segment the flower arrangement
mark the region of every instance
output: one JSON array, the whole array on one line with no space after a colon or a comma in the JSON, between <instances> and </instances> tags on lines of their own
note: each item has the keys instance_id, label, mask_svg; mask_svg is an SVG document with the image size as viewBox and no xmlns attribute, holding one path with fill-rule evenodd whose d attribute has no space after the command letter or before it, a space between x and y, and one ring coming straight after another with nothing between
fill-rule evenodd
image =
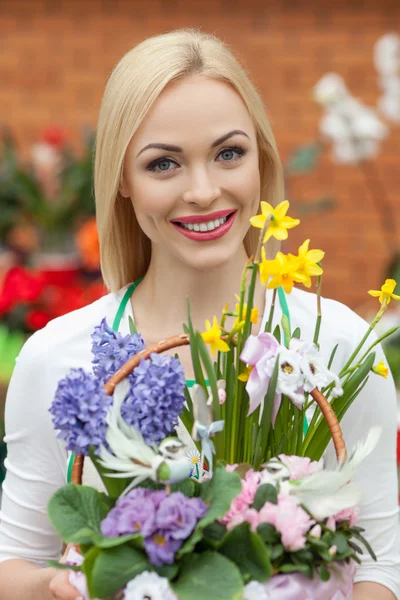
<instances>
[{"instance_id":1,"label":"flower arrangement","mask_svg":"<svg viewBox=\"0 0 400 600\"><path fill-rule=\"evenodd\" d=\"M340 373L332 372L335 349L327 365L320 354L322 250L310 250L307 239L295 255L278 253L273 261L266 258L264 244L269 238L286 239L288 230L299 223L287 215L288 201L274 208L262 202L262 213L251 219L251 224L261 230L258 250L245 266L235 309L224 306L221 317L207 322L203 333L193 329L188 300L188 316L183 333L146 348L132 321L130 334L124 336L111 328L104 319L92 335L93 371L73 369L60 381L50 411L56 431L74 457L72 482L58 490L50 500L48 511L52 523L64 541L70 545L66 564L53 563L55 567L71 569L70 580L85 598L199 600L208 597L218 600L306 599L337 600L351 598L354 570L363 546L375 557L357 522L360 488L351 480L361 461L374 449L381 432L375 427L348 453L338 424L370 376L387 376L384 364L375 365L375 341L368 346L369 336L395 295L395 281L387 280L380 290L369 291L381 304L378 314ZM297 282L310 288L312 277L319 278L314 340L304 340L300 330L293 331L285 297ZM253 336L251 327L259 320L253 301L257 277L275 292L265 330ZM190 391L178 357L161 353L189 343L196 382ZM84 457L92 462L104 485L105 492L80 484ZM324 469L323 454L332 437L338 461L334 470ZM273 317L277 298L282 303L282 321L272 331ZM235 317L232 327L227 326L228 317Z\"/></svg>"}]
</instances>

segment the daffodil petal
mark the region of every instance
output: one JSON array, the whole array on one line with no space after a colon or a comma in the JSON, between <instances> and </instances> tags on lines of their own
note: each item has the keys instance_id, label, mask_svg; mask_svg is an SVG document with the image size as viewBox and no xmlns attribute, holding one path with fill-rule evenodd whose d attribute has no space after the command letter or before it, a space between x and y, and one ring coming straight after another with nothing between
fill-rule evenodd
<instances>
[{"instance_id":1,"label":"daffodil petal","mask_svg":"<svg viewBox=\"0 0 400 600\"><path fill-rule=\"evenodd\" d=\"M308 261L316 263L319 262L324 258L325 254L325 252L321 250L315 249L313 250L309 250L306 255L307 262Z\"/></svg>"},{"instance_id":2,"label":"daffodil petal","mask_svg":"<svg viewBox=\"0 0 400 600\"><path fill-rule=\"evenodd\" d=\"M300 220L298 219L294 219L290 217L284 217L280 222L281 226L286 228L287 229L293 228L294 227L300 224Z\"/></svg>"},{"instance_id":3,"label":"daffodil petal","mask_svg":"<svg viewBox=\"0 0 400 600\"><path fill-rule=\"evenodd\" d=\"M374 290L369 290L368 293L369 294L374 297L379 297L381 295L381 291L379 290L380 291Z\"/></svg>"},{"instance_id":4,"label":"daffodil petal","mask_svg":"<svg viewBox=\"0 0 400 600\"><path fill-rule=\"evenodd\" d=\"M286 200L278 204L274 210L274 215L276 219L280 220L284 218L290 205L288 200Z\"/></svg>"},{"instance_id":5,"label":"daffodil petal","mask_svg":"<svg viewBox=\"0 0 400 600\"><path fill-rule=\"evenodd\" d=\"M261 203L262 216L263 214L265 218L274 212L274 209L271 204L268 203L264 201L261 201Z\"/></svg>"},{"instance_id":6,"label":"daffodil petal","mask_svg":"<svg viewBox=\"0 0 400 600\"><path fill-rule=\"evenodd\" d=\"M262 229L263 228L265 223L266 217L262 215L258 215L250 218L250 224L255 227L258 228Z\"/></svg>"},{"instance_id":7,"label":"daffodil petal","mask_svg":"<svg viewBox=\"0 0 400 600\"><path fill-rule=\"evenodd\" d=\"M216 341L216 346L219 351L226 352L230 351L230 347L229 346L224 340L219 339L217 340Z\"/></svg>"}]
</instances>

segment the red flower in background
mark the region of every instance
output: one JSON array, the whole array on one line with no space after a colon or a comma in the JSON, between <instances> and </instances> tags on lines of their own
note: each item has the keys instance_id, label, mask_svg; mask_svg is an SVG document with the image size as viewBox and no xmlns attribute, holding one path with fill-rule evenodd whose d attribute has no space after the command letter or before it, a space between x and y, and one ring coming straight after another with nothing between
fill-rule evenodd
<instances>
[{"instance_id":1,"label":"red flower in background","mask_svg":"<svg viewBox=\"0 0 400 600\"><path fill-rule=\"evenodd\" d=\"M56 149L60 149L65 143L67 139L67 135L65 130L61 127L56 125L51 125L44 130L40 139L42 141L56 148Z\"/></svg>"},{"instance_id":2,"label":"red flower in background","mask_svg":"<svg viewBox=\"0 0 400 600\"><path fill-rule=\"evenodd\" d=\"M3 285L0 296L0 315L12 310L17 303L25 303L29 304L35 302L40 296L43 290L44 285L44 281L40 273L36 273L19 266L11 268L6 274L3 281Z\"/></svg>"},{"instance_id":3,"label":"red flower in background","mask_svg":"<svg viewBox=\"0 0 400 600\"><path fill-rule=\"evenodd\" d=\"M0 292L0 317L5 318L12 313L14 309L21 307L22 311L19 319L23 319L21 327L25 326L30 331L35 331L45 326L50 320L87 305L104 295L105 291L104 284L100 281L88 282L76 268L54 270L48 269L41 271L30 271L20 266L9 269L3 281L3 286Z\"/></svg>"}]
</instances>

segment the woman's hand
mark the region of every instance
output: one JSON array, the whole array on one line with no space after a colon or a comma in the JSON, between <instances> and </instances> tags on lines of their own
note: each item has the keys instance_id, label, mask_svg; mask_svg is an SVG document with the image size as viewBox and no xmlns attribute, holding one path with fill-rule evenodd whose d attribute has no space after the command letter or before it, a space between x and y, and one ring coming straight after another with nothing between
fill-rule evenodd
<instances>
[{"instance_id":1,"label":"woman's hand","mask_svg":"<svg viewBox=\"0 0 400 600\"><path fill-rule=\"evenodd\" d=\"M50 596L56 600L83 600L83 599L79 592L69 581L69 577L70 571L66 570L56 570L54 577L51 580L49 586ZM68 545L59 563L65 563L69 551L72 545Z\"/></svg>"}]
</instances>

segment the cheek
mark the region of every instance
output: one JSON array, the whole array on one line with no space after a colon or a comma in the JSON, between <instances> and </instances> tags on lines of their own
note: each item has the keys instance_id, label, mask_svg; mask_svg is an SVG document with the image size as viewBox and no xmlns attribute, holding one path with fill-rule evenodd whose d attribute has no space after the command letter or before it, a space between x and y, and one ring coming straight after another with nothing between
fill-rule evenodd
<instances>
[{"instance_id":1,"label":"cheek","mask_svg":"<svg viewBox=\"0 0 400 600\"><path fill-rule=\"evenodd\" d=\"M254 206L258 206L260 195L260 176L257 162L251 162L242 169L233 169L229 174L228 187L243 203L252 207Z\"/></svg>"},{"instance_id":2,"label":"cheek","mask_svg":"<svg viewBox=\"0 0 400 600\"><path fill-rule=\"evenodd\" d=\"M143 179L137 178L135 183L132 187L132 195L131 195L133 207L139 221L144 220L148 222L157 219L167 216L173 205L175 196L173 186L169 185L167 181L159 181L149 178Z\"/></svg>"}]
</instances>

